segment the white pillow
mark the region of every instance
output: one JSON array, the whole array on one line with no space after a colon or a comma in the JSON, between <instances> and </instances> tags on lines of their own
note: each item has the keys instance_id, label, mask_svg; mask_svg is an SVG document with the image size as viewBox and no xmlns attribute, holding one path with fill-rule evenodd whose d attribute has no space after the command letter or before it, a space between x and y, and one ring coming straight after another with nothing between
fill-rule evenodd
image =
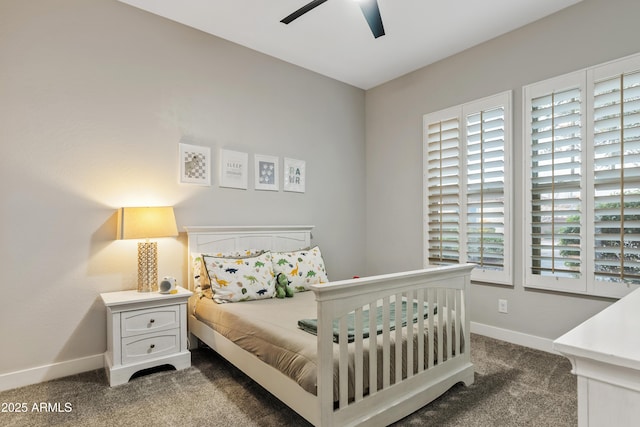
<instances>
[{"instance_id":1,"label":"white pillow","mask_svg":"<svg viewBox=\"0 0 640 427\"><path fill-rule=\"evenodd\" d=\"M260 255L253 257L229 258L202 255L209 282L213 293L213 300L219 303L234 302L271 298L275 295L275 277L272 264L272 256L270 252L266 252Z\"/></svg>"},{"instance_id":2,"label":"white pillow","mask_svg":"<svg viewBox=\"0 0 640 427\"><path fill-rule=\"evenodd\" d=\"M319 247L315 247L291 252L273 252L273 270L276 276L280 273L286 274L291 286L297 292L308 291L310 285L316 284L327 283L328 279L323 259Z\"/></svg>"},{"instance_id":3,"label":"white pillow","mask_svg":"<svg viewBox=\"0 0 640 427\"><path fill-rule=\"evenodd\" d=\"M192 273L194 288L198 293L209 288L210 286L209 279L207 275L202 256L204 255L222 258L231 258L254 257L264 253L264 250L250 249L244 250L236 250L224 252L206 253L192 253L191 256Z\"/></svg>"}]
</instances>

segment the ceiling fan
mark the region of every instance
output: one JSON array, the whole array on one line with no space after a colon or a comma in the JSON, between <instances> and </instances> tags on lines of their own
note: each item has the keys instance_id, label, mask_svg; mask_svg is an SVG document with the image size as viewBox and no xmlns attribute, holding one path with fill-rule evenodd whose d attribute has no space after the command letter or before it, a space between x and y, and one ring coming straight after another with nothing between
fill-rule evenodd
<instances>
[{"instance_id":1,"label":"ceiling fan","mask_svg":"<svg viewBox=\"0 0 640 427\"><path fill-rule=\"evenodd\" d=\"M358 2L363 13L375 38L385 35L384 28L379 9L377 0L354 0ZM327 1L328 0L315 0L308 3L299 9L282 19L280 22L288 24Z\"/></svg>"}]
</instances>

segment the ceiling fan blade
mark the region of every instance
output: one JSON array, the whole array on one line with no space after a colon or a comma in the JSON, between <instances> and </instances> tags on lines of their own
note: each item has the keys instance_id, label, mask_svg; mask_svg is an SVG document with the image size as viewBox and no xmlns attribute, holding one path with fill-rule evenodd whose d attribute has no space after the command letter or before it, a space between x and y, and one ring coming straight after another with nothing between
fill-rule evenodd
<instances>
[{"instance_id":1,"label":"ceiling fan blade","mask_svg":"<svg viewBox=\"0 0 640 427\"><path fill-rule=\"evenodd\" d=\"M287 24L298 18L308 12L327 1L328 0L314 0L294 12L281 20L282 23Z\"/></svg>"},{"instance_id":2,"label":"ceiling fan blade","mask_svg":"<svg viewBox=\"0 0 640 427\"><path fill-rule=\"evenodd\" d=\"M377 0L362 0L358 2L366 19L375 38L385 35L384 28Z\"/></svg>"}]
</instances>

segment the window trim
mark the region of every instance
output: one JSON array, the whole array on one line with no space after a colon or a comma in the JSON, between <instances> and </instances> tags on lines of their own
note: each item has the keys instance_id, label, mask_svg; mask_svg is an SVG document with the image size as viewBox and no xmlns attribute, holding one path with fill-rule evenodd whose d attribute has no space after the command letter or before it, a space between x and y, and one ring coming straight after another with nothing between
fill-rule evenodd
<instances>
[{"instance_id":1,"label":"window trim","mask_svg":"<svg viewBox=\"0 0 640 427\"><path fill-rule=\"evenodd\" d=\"M513 133L513 111L512 106L513 92L509 90L497 94L423 115L423 261L426 268L429 264L429 211L427 137L426 132L428 124L447 119L458 119L459 131L460 168L466 164L467 148L467 132L466 119L467 115L499 107L504 108L504 230L504 243L503 269L499 270L476 268L472 271L471 279L475 281L513 286L513 220L512 216L513 208L513 160L512 155ZM460 182L461 193L459 201L460 205L460 263L467 262L467 226L466 222L467 192L467 173L465 169Z\"/></svg>"},{"instance_id":2,"label":"window trim","mask_svg":"<svg viewBox=\"0 0 640 427\"><path fill-rule=\"evenodd\" d=\"M523 142L525 164L523 168L524 195L523 199L525 218L523 230L524 254L524 286L533 288L580 293L586 291L581 288L581 281L584 275L586 238L581 240L580 251L580 272L581 278L577 279L554 276L544 276L532 274L533 243L531 234L532 224L533 204L531 186L532 164L531 135L532 130L531 117L531 100L537 96L576 88L580 88L581 100L584 100L585 86L586 82L581 72L576 72L523 87ZM586 181L583 172L580 184L580 197L583 201L584 208ZM584 101L581 110L581 130L584 131L585 114ZM581 141L581 163L585 164L585 151L582 147L584 136ZM581 215L580 227L585 230L585 216Z\"/></svg>"},{"instance_id":3,"label":"window trim","mask_svg":"<svg viewBox=\"0 0 640 427\"><path fill-rule=\"evenodd\" d=\"M640 70L640 54L636 54L525 86L522 90L523 120L522 133L525 164L523 170L523 211L525 215L525 224L522 231L522 237L525 248L523 252L523 283L525 288L541 289L559 292L566 292L613 298L619 298L640 287L640 285L617 282L605 282L596 280L595 269L595 230L595 218L594 151L592 147L594 139L594 86L596 82L607 78ZM581 184L582 210L580 224L582 232L580 250L581 276L577 278L562 278L555 276L541 276L532 274L532 238L531 234L532 212L531 169L531 101L537 92L543 93L543 89L552 90L561 90L570 86L580 85L582 106L581 111L581 151L582 171Z\"/></svg>"}]
</instances>

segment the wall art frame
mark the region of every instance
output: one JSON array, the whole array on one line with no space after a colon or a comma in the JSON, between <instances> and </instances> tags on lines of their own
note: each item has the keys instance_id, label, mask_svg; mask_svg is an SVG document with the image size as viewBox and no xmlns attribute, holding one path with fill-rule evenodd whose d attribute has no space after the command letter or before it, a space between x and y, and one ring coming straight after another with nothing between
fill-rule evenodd
<instances>
[{"instance_id":1,"label":"wall art frame","mask_svg":"<svg viewBox=\"0 0 640 427\"><path fill-rule=\"evenodd\" d=\"M284 191L304 193L306 190L306 161L284 157Z\"/></svg>"},{"instance_id":2,"label":"wall art frame","mask_svg":"<svg viewBox=\"0 0 640 427\"><path fill-rule=\"evenodd\" d=\"M206 186L211 186L211 151L210 147L189 144L183 143L179 143L179 182L186 184L194 184Z\"/></svg>"},{"instance_id":3,"label":"wall art frame","mask_svg":"<svg viewBox=\"0 0 640 427\"><path fill-rule=\"evenodd\" d=\"M279 157L273 156L254 154L254 173L255 183L254 185L256 190L279 191Z\"/></svg>"},{"instance_id":4,"label":"wall art frame","mask_svg":"<svg viewBox=\"0 0 640 427\"><path fill-rule=\"evenodd\" d=\"M248 153L224 149L220 149L220 187L240 189L248 189Z\"/></svg>"}]
</instances>

